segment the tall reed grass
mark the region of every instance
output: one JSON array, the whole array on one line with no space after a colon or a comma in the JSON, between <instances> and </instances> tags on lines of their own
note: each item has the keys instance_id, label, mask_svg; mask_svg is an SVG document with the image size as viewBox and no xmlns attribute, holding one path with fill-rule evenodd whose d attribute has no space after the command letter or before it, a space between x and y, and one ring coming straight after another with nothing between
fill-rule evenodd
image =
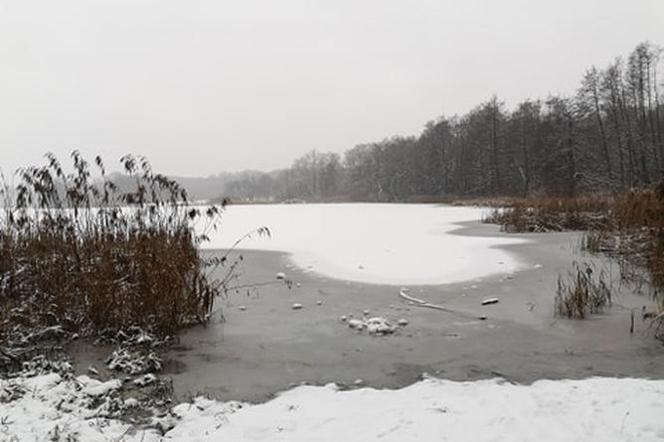
<instances>
[{"instance_id":1,"label":"tall reed grass","mask_svg":"<svg viewBox=\"0 0 664 442\"><path fill-rule=\"evenodd\" d=\"M505 200L485 218L485 222L500 224L508 231L519 232L537 232L602 229L610 223L610 212L615 199L611 196L601 195L588 195L586 196L558 198L554 197L511 198Z\"/></svg>"},{"instance_id":2,"label":"tall reed grass","mask_svg":"<svg viewBox=\"0 0 664 442\"><path fill-rule=\"evenodd\" d=\"M107 175L101 158L96 156L93 167L76 151L71 154L73 170L67 173L55 156L47 154L47 165L20 170L15 177L17 184L11 187L5 180L0 194L4 200L4 212L0 217L0 342L13 339L47 327L90 337L101 332L137 326L161 335L170 334L184 326L205 320L215 297L223 287L208 280L206 269L207 263L201 256L199 247L209 231L217 228L224 205L198 208L189 204L186 191L173 180L153 172L146 158L126 156L121 159L122 170L133 179L134 187L128 191L121 191ZM193 223L203 223L203 228L196 233Z\"/></svg>"},{"instance_id":3,"label":"tall reed grass","mask_svg":"<svg viewBox=\"0 0 664 442\"><path fill-rule=\"evenodd\" d=\"M573 269L566 278L559 277L555 303L555 311L556 315L569 318L582 319L586 318L591 314L600 313L607 306L611 306L612 302L611 287L611 282L603 270L597 271L591 264L574 262Z\"/></svg>"},{"instance_id":4,"label":"tall reed grass","mask_svg":"<svg viewBox=\"0 0 664 442\"><path fill-rule=\"evenodd\" d=\"M583 246L588 251L606 253L621 259L623 278L637 280L642 285L647 285L654 298L659 304L660 311L664 311L664 181L658 185L648 189L634 190L612 195L590 195L573 198L539 198L511 199L505 202L503 208L495 209L484 221L501 224L505 230L517 232L529 232L575 230L584 231Z\"/></svg>"}]
</instances>

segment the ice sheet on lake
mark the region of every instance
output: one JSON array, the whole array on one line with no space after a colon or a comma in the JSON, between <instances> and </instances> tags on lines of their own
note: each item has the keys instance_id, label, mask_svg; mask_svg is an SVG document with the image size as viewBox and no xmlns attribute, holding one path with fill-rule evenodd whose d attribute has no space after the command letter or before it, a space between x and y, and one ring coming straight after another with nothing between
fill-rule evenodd
<instances>
[{"instance_id":1,"label":"ice sheet on lake","mask_svg":"<svg viewBox=\"0 0 664 442\"><path fill-rule=\"evenodd\" d=\"M475 237L449 234L460 227L455 223L480 220L485 209L419 204L311 204L293 205L279 204L275 205L241 205L228 207L219 232L213 235L206 248L228 248L239 238L249 231L260 226L268 226L272 232L272 238L256 236L241 243L241 248L289 252L297 266L331 277L361 282L403 285L408 284L438 284L469 280L495 273L514 271L520 264L514 256L493 246L523 242L516 238Z\"/></svg>"}]
</instances>

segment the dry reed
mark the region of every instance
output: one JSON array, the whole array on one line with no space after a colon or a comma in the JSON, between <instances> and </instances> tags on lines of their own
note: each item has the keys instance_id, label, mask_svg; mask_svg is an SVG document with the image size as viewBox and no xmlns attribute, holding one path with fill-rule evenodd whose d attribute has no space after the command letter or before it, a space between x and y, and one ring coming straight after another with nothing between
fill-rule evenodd
<instances>
[{"instance_id":1,"label":"dry reed","mask_svg":"<svg viewBox=\"0 0 664 442\"><path fill-rule=\"evenodd\" d=\"M0 215L0 343L10 341L25 343L43 335L44 329L85 336L137 326L160 335L171 334L183 326L204 321L212 306L213 300L223 287L208 280L206 270L208 264L201 256L199 248L208 231L217 227L224 204L200 209L189 204L185 190L169 178L153 172L147 160L141 157L125 156L121 160L124 171L135 183L129 191L120 190L107 175L101 158L94 159L99 178L93 178L91 165L77 152L72 152L73 172L67 174L57 159L49 153L47 166L22 169L17 172L17 186L4 185L1 191L5 204L4 214ZM199 235L194 228L194 223L204 223Z\"/></svg>"}]
</instances>

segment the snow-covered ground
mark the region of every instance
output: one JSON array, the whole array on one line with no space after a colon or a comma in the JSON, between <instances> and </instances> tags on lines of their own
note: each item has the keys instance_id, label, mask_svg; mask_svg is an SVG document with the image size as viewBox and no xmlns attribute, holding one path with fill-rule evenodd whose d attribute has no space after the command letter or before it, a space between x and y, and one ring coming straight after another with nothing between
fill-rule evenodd
<instances>
[{"instance_id":1,"label":"snow-covered ground","mask_svg":"<svg viewBox=\"0 0 664 442\"><path fill-rule=\"evenodd\" d=\"M664 381L604 378L593 378L576 381L540 381L528 386L513 385L496 380L461 382L426 379L401 390L378 390L367 388L341 392L333 385L322 387L302 386L286 392L266 403L257 405L215 401L202 398L175 406L170 415L158 419L169 431L162 437L154 430L138 430L117 420L100 417L108 413L112 400L103 397L119 388L118 381L100 382L84 376L66 381L55 373L30 378L19 378L13 381L0 380L0 440L30 441L35 440L128 441L379 441L601 441L651 441L664 440Z\"/></svg>"},{"instance_id":2,"label":"snow-covered ground","mask_svg":"<svg viewBox=\"0 0 664 442\"><path fill-rule=\"evenodd\" d=\"M451 235L451 231L459 227L456 223L480 220L485 209L422 204L280 204L276 205L249 205L229 206L225 213L220 231L211 235L211 242L205 244L205 248L229 248L239 238L253 228L267 226L272 232L272 238L255 236L242 242L241 248L289 252L297 266L328 276L353 281L402 285L411 284L440 284L468 280L494 273L512 271L521 266L515 257L492 246L518 243L524 241L516 238L494 238Z\"/></svg>"}]
</instances>

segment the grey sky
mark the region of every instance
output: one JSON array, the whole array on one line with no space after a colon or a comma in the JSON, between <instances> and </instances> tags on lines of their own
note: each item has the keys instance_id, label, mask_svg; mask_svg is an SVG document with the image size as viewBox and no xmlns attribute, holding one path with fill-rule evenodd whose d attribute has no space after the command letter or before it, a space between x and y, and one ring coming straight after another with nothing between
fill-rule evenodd
<instances>
[{"instance_id":1,"label":"grey sky","mask_svg":"<svg viewBox=\"0 0 664 442\"><path fill-rule=\"evenodd\" d=\"M472 1L338 0L321 1L287 0L272 1L170 0L63 0L0 0L0 167L6 172L25 164L40 162L43 152L52 151L64 155L75 147L90 155L102 154L108 163L128 152L148 155L157 170L179 175L208 175L222 170L267 169L287 166L294 158L313 148L340 152L362 142L378 140L390 135L419 133L424 123L440 114L463 113L495 92L510 105L525 97L545 97L549 92L573 93L585 69L594 64L602 66L644 40L664 45L664 0L476 0Z\"/></svg>"}]
</instances>

